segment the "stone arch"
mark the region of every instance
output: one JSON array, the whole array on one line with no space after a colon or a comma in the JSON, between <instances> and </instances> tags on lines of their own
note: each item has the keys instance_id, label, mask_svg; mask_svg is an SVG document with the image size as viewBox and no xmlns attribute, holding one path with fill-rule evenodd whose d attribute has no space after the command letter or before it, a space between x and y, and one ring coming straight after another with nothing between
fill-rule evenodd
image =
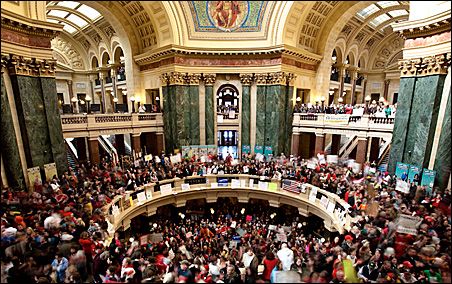
<instances>
[{"instance_id":1,"label":"stone arch","mask_svg":"<svg viewBox=\"0 0 452 284\"><path fill-rule=\"evenodd\" d=\"M357 44L353 44L348 50L347 55L348 55L350 60L349 64L352 66L357 66L358 64L358 51L359 49Z\"/></svg>"},{"instance_id":2,"label":"stone arch","mask_svg":"<svg viewBox=\"0 0 452 284\"><path fill-rule=\"evenodd\" d=\"M93 55L91 59L91 66L92 70L94 70L99 67L99 62L96 56L97 55Z\"/></svg>"},{"instance_id":3,"label":"stone arch","mask_svg":"<svg viewBox=\"0 0 452 284\"><path fill-rule=\"evenodd\" d=\"M345 61L346 57L345 51L346 49L346 43L344 38L341 38L337 40L335 48L332 50L336 50L337 57L336 62L338 63L342 63Z\"/></svg>"},{"instance_id":4,"label":"stone arch","mask_svg":"<svg viewBox=\"0 0 452 284\"><path fill-rule=\"evenodd\" d=\"M385 69L390 59L402 50L404 43L403 39L399 37L399 35L395 33L386 37L373 48L371 54L373 55L369 59L368 69L370 70L381 69Z\"/></svg>"},{"instance_id":5,"label":"stone arch","mask_svg":"<svg viewBox=\"0 0 452 284\"><path fill-rule=\"evenodd\" d=\"M100 54L102 54L101 57L101 65L102 67L106 67L109 63L110 59L110 56L106 50L105 50Z\"/></svg>"},{"instance_id":6,"label":"stone arch","mask_svg":"<svg viewBox=\"0 0 452 284\"><path fill-rule=\"evenodd\" d=\"M113 55L113 59L114 63L120 63L121 60L120 59L121 56L124 56L124 54L121 46L119 44L114 47Z\"/></svg>"},{"instance_id":7,"label":"stone arch","mask_svg":"<svg viewBox=\"0 0 452 284\"><path fill-rule=\"evenodd\" d=\"M363 70L367 69L367 64L369 55L369 51L367 48L360 53L358 62L360 62L360 69Z\"/></svg>"}]
</instances>

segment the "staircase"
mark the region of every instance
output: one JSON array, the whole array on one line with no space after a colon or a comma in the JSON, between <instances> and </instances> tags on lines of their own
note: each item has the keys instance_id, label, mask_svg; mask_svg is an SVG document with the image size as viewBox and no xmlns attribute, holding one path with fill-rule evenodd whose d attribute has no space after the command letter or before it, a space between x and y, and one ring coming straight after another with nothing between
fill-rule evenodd
<instances>
[{"instance_id":1,"label":"staircase","mask_svg":"<svg viewBox=\"0 0 452 284\"><path fill-rule=\"evenodd\" d=\"M68 165L73 169L75 169L75 168L78 163L78 159L76 154L75 149L70 140L64 139L65 143L67 160L68 161Z\"/></svg>"},{"instance_id":2,"label":"staircase","mask_svg":"<svg viewBox=\"0 0 452 284\"><path fill-rule=\"evenodd\" d=\"M101 136L98 137L98 140L100 145L107 154L110 159L112 159L114 153L115 155L116 151L116 150L108 139L108 138L105 137L101 135Z\"/></svg>"},{"instance_id":3,"label":"staircase","mask_svg":"<svg viewBox=\"0 0 452 284\"><path fill-rule=\"evenodd\" d=\"M357 145L358 143L358 139L356 135L354 135L340 148L339 153L339 158L347 158Z\"/></svg>"},{"instance_id":4,"label":"staircase","mask_svg":"<svg viewBox=\"0 0 452 284\"><path fill-rule=\"evenodd\" d=\"M349 140L351 139L344 135L341 135L341 138L339 148L340 150L347 142L351 141ZM325 155L330 155L331 153L332 142L330 142L325 148Z\"/></svg>"},{"instance_id":5,"label":"staircase","mask_svg":"<svg viewBox=\"0 0 452 284\"><path fill-rule=\"evenodd\" d=\"M391 146L389 142L386 146L386 144L382 146L382 153L377 163L378 169L381 171L386 171L389 158L389 157Z\"/></svg>"}]
</instances>

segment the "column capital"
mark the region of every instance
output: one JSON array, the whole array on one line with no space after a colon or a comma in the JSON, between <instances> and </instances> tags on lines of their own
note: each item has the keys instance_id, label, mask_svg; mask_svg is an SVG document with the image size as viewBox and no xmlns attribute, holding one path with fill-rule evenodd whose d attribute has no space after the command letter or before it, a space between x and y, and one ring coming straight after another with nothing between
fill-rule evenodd
<instances>
[{"instance_id":1,"label":"column capital","mask_svg":"<svg viewBox=\"0 0 452 284\"><path fill-rule=\"evenodd\" d=\"M201 74L189 74L187 78L187 82L190 85L199 85L200 82L202 78Z\"/></svg>"},{"instance_id":2,"label":"column capital","mask_svg":"<svg viewBox=\"0 0 452 284\"><path fill-rule=\"evenodd\" d=\"M389 85L391 80L389 79L385 79L384 82L385 86L388 86Z\"/></svg>"},{"instance_id":3,"label":"column capital","mask_svg":"<svg viewBox=\"0 0 452 284\"><path fill-rule=\"evenodd\" d=\"M255 74L255 80L257 85L266 85L267 83L267 79L269 76L269 74L267 73L263 73L259 74Z\"/></svg>"},{"instance_id":4,"label":"column capital","mask_svg":"<svg viewBox=\"0 0 452 284\"><path fill-rule=\"evenodd\" d=\"M240 74L239 76L242 84L245 85L251 85L253 83L254 79L254 78L253 74Z\"/></svg>"},{"instance_id":5,"label":"column capital","mask_svg":"<svg viewBox=\"0 0 452 284\"><path fill-rule=\"evenodd\" d=\"M431 56L428 56L421 59L422 61L419 68L418 69L418 73L420 76L424 76L442 74L447 74L447 70L450 65L451 61L451 53L446 53L448 54L443 54Z\"/></svg>"},{"instance_id":6,"label":"column capital","mask_svg":"<svg viewBox=\"0 0 452 284\"><path fill-rule=\"evenodd\" d=\"M72 85L73 83L73 81L71 80L66 80L66 81L68 85Z\"/></svg>"},{"instance_id":7,"label":"column capital","mask_svg":"<svg viewBox=\"0 0 452 284\"><path fill-rule=\"evenodd\" d=\"M216 74L203 74L203 79L205 83L205 85L213 85L215 83L216 79Z\"/></svg>"},{"instance_id":8,"label":"column capital","mask_svg":"<svg viewBox=\"0 0 452 284\"><path fill-rule=\"evenodd\" d=\"M9 55L2 55L2 66L7 67L9 74L16 75L36 76L41 77L55 77L55 72L56 60L48 59L42 59L28 58L11 54Z\"/></svg>"}]
</instances>

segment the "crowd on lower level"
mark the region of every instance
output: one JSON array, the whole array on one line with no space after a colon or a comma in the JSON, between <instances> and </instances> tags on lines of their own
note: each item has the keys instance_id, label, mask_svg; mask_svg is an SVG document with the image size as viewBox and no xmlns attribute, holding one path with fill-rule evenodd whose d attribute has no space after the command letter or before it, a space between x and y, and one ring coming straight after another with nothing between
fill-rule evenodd
<instances>
[{"instance_id":1,"label":"crowd on lower level","mask_svg":"<svg viewBox=\"0 0 452 284\"><path fill-rule=\"evenodd\" d=\"M359 173L346 165L317 164L314 169L308 169L306 160L282 156L263 161L249 155L236 164L229 159L219 161L213 155L211 162L202 163L195 157L173 165L163 154L159 161L141 162L139 166L122 169L118 165L104 160L98 165L82 164L47 183L35 184L33 193L11 189L2 191L1 216L1 283L50 283L117 282L138 283L150 282L169 283L272 283L279 271L296 271L306 283L415 283L450 283L451 230L450 189L426 191L424 187L412 184L409 195L396 191L394 177L384 172L374 171L374 165L365 165ZM288 217L275 224L266 208L249 206L246 210L252 216L250 221L236 206L220 206L213 218L192 219L188 217L176 222L158 214L149 233L161 233L162 241L140 243L140 236L131 228L131 238L124 238L113 231L102 209L117 195L147 183L177 177L208 174L239 173L271 177L279 179L289 178L314 185L337 194L350 205L350 210L357 217L350 231L343 234L329 234L321 229L317 231L308 230L310 224L303 224L295 217ZM395 224L400 213L420 217L416 235L401 233ZM277 241L276 234L284 226L288 226L287 241ZM372 213L368 210L371 202L378 202L378 210ZM271 229L269 225L276 225L276 229Z\"/></svg>"},{"instance_id":2,"label":"crowd on lower level","mask_svg":"<svg viewBox=\"0 0 452 284\"><path fill-rule=\"evenodd\" d=\"M349 114L355 116L361 116L364 114L366 114L377 117L394 117L397 109L397 104L391 105L381 102L377 103L374 99L371 104L357 104L353 105L349 104L333 104L323 106L317 102L316 104L296 104L294 107L294 113L303 113L314 114L318 113L333 114Z\"/></svg>"}]
</instances>

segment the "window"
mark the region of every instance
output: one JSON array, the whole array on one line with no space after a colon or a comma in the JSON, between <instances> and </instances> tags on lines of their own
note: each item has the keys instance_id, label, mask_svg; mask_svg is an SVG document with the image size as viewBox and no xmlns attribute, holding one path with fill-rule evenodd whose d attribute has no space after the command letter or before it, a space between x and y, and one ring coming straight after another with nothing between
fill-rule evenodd
<instances>
[{"instance_id":1,"label":"window","mask_svg":"<svg viewBox=\"0 0 452 284\"><path fill-rule=\"evenodd\" d=\"M382 23L388 20L390 20L390 17L386 14L382 14L384 15L381 15L377 17L371 21L370 20L370 25L374 27L376 27Z\"/></svg>"},{"instance_id":2,"label":"window","mask_svg":"<svg viewBox=\"0 0 452 284\"><path fill-rule=\"evenodd\" d=\"M377 2L377 6L378 5L383 8L383 9L388 7L400 5L399 4L397 1L379 1L381 2Z\"/></svg>"},{"instance_id":3,"label":"window","mask_svg":"<svg viewBox=\"0 0 452 284\"><path fill-rule=\"evenodd\" d=\"M65 7L73 9L80 5L80 3L71 1L61 1L56 4L58 6L60 6Z\"/></svg>"},{"instance_id":4,"label":"window","mask_svg":"<svg viewBox=\"0 0 452 284\"><path fill-rule=\"evenodd\" d=\"M387 13L393 17L395 17L407 15L410 14L405 10L393 10L395 11L390 11Z\"/></svg>"},{"instance_id":5,"label":"window","mask_svg":"<svg viewBox=\"0 0 452 284\"><path fill-rule=\"evenodd\" d=\"M238 118L239 106L239 95L238 91L236 87L230 84L227 84L220 87L217 93L217 114L223 114L224 119L234 119Z\"/></svg>"},{"instance_id":6,"label":"window","mask_svg":"<svg viewBox=\"0 0 452 284\"><path fill-rule=\"evenodd\" d=\"M69 20L75 24L79 27L81 28L85 27L88 23L84 20L78 16L74 14L72 14L67 17L68 21Z\"/></svg>"},{"instance_id":7,"label":"window","mask_svg":"<svg viewBox=\"0 0 452 284\"><path fill-rule=\"evenodd\" d=\"M362 19L366 18L370 15L378 11L379 9L376 5L372 4L371 5L365 8L359 12L357 13Z\"/></svg>"},{"instance_id":8,"label":"window","mask_svg":"<svg viewBox=\"0 0 452 284\"><path fill-rule=\"evenodd\" d=\"M77 29L68 24L64 24L63 30L67 31L68 33L72 34L77 31Z\"/></svg>"},{"instance_id":9,"label":"window","mask_svg":"<svg viewBox=\"0 0 452 284\"><path fill-rule=\"evenodd\" d=\"M57 17L64 18L69 14L69 12L58 10L51 10L48 14L48 15Z\"/></svg>"},{"instance_id":10,"label":"window","mask_svg":"<svg viewBox=\"0 0 452 284\"><path fill-rule=\"evenodd\" d=\"M101 15L98 11L84 4L79 7L79 8L75 9L81 13L86 16L93 21L99 18Z\"/></svg>"}]
</instances>

